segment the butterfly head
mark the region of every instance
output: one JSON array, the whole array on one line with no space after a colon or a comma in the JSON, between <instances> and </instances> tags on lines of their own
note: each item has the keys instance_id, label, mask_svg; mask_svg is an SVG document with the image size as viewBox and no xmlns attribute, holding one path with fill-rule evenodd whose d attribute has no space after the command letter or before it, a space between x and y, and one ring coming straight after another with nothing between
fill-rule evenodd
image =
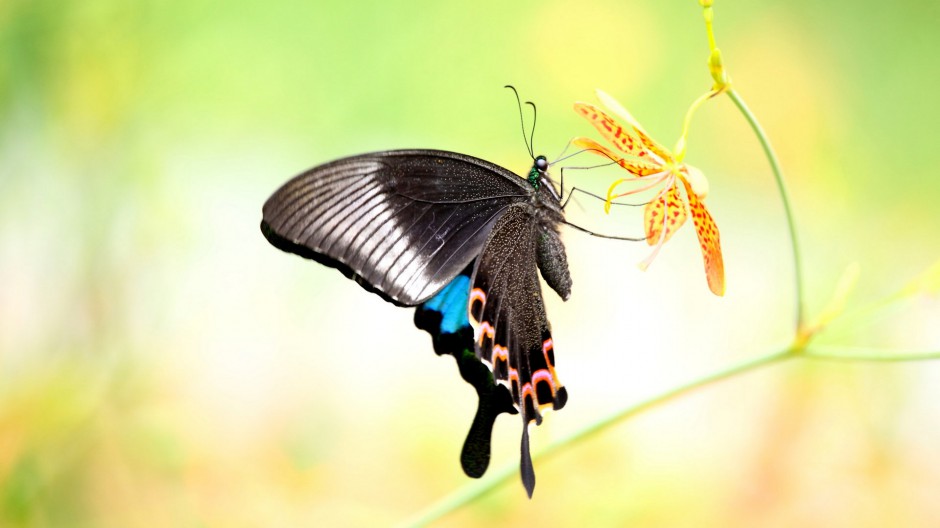
<instances>
[{"instance_id":1,"label":"butterfly head","mask_svg":"<svg viewBox=\"0 0 940 528\"><path fill-rule=\"evenodd\" d=\"M534 159L533 165L529 172L527 179L530 184L535 190L539 189L543 179L547 179L547 171L549 167L549 164L546 157L541 154Z\"/></svg>"},{"instance_id":2,"label":"butterfly head","mask_svg":"<svg viewBox=\"0 0 940 528\"><path fill-rule=\"evenodd\" d=\"M561 200L548 172L550 164L545 156L541 155L534 158L533 164L526 179L535 191L539 191L544 186L545 188L556 201Z\"/></svg>"}]
</instances>

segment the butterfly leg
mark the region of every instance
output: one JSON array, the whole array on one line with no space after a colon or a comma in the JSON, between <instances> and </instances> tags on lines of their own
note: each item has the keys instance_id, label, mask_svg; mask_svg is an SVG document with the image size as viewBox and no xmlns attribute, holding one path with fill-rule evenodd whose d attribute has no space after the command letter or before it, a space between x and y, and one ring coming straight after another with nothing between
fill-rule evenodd
<instances>
[{"instance_id":1,"label":"butterfly leg","mask_svg":"<svg viewBox=\"0 0 940 528\"><path fill-rule=\"evenodd\" d=\"M624 237L608 235L601 234L593 232L587 229L572 223L565 221L565 225L567 225L587 234L595 237L614 240L633 241L645 241L647 237Z\"/></svg>"},{"instance_id":2,"label":"butterfly leg","mask_svg":"<svg viewBox=\"0 0 940 528\"><path fill-rule=\"evenodd\" d=\"M560 208L564 209L576 190L594 197L600 200L606 201L606 199L590 192L574 187L568 194L567 198L565 198L564 188L564 174L565 170L587 170L609 166L615 164L615 162L604 163L604 164L589 166L576 166L562 167L560 170L560 180L561 196L563 200Z\"/></svg>"}]
</instances>

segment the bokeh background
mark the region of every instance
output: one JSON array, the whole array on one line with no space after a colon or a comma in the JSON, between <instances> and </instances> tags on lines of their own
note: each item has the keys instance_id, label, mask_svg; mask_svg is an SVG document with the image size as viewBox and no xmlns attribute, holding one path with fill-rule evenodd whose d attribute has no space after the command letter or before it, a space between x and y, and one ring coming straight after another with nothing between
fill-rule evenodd
<instances>
[{"instance_id":1,"label":"bokeh background","mask_svg":"<svg viewBox=\"0 0 940 528\"><path fill-rule=\"evenodd\" d=\"M0 526L379 526L397 523L468 483L456 460L476 402L451 360L434 356L428 336L412 327L412 311L396 308L325 268L268 246L258 231L261 203L286 179L309 166L367 150L412 147L448 149L478 156L521 172L529 167L508 82L540 105L535 149L553 158L572 136L593 132L570 108L599 87L617 96L664 144L675 142L687 104L709 87L705 33L697 1L349 2L166 0L156 2L10 0L0 3ZM516 480L442 520L441 526L934 526L940 523L940 363L867 364L802 361L779 365L719 384L647 413L544 461L537 461L538 487L530 502ZM787 173L803 243L810 315L821 310L846 266L858 261L862 274L850 310L891 294L939 258L940 4L921 0L798 2L716 2L716 30L732 79L773 139ZM608 413L713 370L786 346L793 319L792 271L782 208L760 146L728 98L719 98L702 108L692 126L688 159L710 178L709 206L721 230L729 290L723 299L708 293L693 229L682 229L645 274L635 267L650 251L645 245L602 241L565 231L575 290L567 304L546 290L560 374L570 393L569 405L532 432L535 449ZM822 337L829 343L924 351L940 349L940 299L916 294L869 317L847 321ZM604 217L597 201L583 199L569 208L569 219L598 231L636 236L642 221L635 210ZM503 416L495 430L493 465L517 461L520 422ZM603 192L617 171L568 173L579 186Z\"/></svg>"}]
</instances>

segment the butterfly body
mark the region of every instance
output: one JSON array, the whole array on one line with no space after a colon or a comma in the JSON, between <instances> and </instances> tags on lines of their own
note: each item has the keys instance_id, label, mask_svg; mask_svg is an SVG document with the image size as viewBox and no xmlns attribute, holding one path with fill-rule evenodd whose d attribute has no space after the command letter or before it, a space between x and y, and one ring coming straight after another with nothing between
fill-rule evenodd
<instances>
[{"instance_id":1,"label":"butterfly body","mask_svg":"<svg viewBox=\"0 0 940 528\"><path fill-rule=\"evenodd\" d=\"M336 268L368 290L399 306L417 306L415 325L431 333L436 353L454 355L463 378L476 389L480 402L460 459L467 475L481 476L488 465L490 436L495 418L502 413L522 413L521 473L529 496L536 481L529 453L528 423L542 421L541 408L562 409L568 397L555 372L553 343L536 268L548 285L564 299L570 296L571 280L558 226L565 220L558 193L547 175L548 162L540 155L525 178L496 165L464 154L432 150L393 150L353 156L317 166L288 181L264 204L261 231L274 246Z\"/></svg>"}]
</instances>

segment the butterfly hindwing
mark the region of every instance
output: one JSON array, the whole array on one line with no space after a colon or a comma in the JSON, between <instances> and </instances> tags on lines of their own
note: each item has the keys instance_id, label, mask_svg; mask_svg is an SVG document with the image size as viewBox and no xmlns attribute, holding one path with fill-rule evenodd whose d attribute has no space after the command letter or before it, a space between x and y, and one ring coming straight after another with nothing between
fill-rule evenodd
<instances>
[{"instance_id":1,"label":"butterfly hindwing","mask_svg":"<svg viewBox=\"0 0 940 528\"><path fill-rule=\"evenodd\" d=\"M435 150L397 150L353 156L315 167L290 180L271 196L263 207L262 233L276 247L337 268L366 288L399 305L416 305L429 298L447 284L477 256L494 221L508 205L527 199L529 194L524 180L497 165L467 155Z\"/></svg>"},{"instance_id":2,"label":"butterfly hindwing","mask_svg":"<svg viewBox=\"0 0 940 528\"><path fill-rule=\"evenodd\" d=\"M466 268L436 295L418 307L415 313L415 323L418 328L428 331L431 335L435 352L440 355L451 355L455 358L462 378L475 388L479 401L476 413L461 452L461 465L468 476L479 478L484 474L489 464L492 430L497 416L502 413L517 413L508 389L503 385L495 383L492 373L476 356L472 329L468 319L467 311L473 263Z\"/></svg>"},{"instance_id":3,"label":"butterfly hindwing","mask_svg":"<svg viewBox=\"0 0 940 528\"><path fill-rule=\"evenodd\" d=\"M558 236L544 229L538 220L534 206L528 203L511 205L496 222L477 262L470 293L470 319L473 326L477 357L490 366L497 381L508 388L514 404L521 413L524 425L521 448L521 469L523 482L530 497L534 488L535 479L529 452L528 425L530 421L541 422L541 407L550 406L554 409L563 408L568 395L555 374L553 344L544 306L536 265L541 236Z\"/></svg>"}]
</instances>

